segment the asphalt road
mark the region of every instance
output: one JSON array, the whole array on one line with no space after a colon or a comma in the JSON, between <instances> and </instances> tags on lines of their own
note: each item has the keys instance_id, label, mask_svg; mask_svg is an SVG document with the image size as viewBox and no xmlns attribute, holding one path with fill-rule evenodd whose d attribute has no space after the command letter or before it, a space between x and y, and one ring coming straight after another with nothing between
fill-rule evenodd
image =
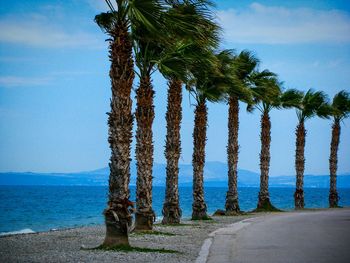
<instances>
[{"instance_id":1,"label":"asphalt road","mask_svg":"<svg viewBox=\"0 0 350 263\"><path fill-rule=\"evenodd\" d=\"M233 262L236 263L250 262L283 263L293 262L312 263L320 263L324 262L331 263L343 262L350 263L350 209L333 209L331 210L283 213L244 220L242 223L235 224L230 227L216 231L212 236L212 241L206 262L211 263Z\"/></svg>"}]
</instances>

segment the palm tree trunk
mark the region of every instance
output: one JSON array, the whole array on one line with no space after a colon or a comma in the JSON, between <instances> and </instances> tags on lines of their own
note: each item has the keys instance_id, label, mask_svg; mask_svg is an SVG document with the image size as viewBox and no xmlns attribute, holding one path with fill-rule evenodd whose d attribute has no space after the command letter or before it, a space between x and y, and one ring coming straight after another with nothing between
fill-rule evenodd
<instances>
[{"instance_id":1,"label":"palm tree trunk","mask_svg":"<svg viewBox=\"0 0 350 263\"><path fill-rule=\"evenodd\" d=\"M298 125L296 131L296 152L295 156L296 180L296 190L294 195L295 201L295 209L303 209L304 207L304 200L303 181L304 177L305 159L304 155L305 143L306 132L303 121L301 121Z\"/></svg>"},{"instance_id":2,"label":"palm tree trunk","mask_svg":"<svg viewBox=\"0 0 350 263\"><path fill-rule=\"evenodd\" d=\"M162 212L163 216L162 224L179 224L182 213L179 204L178 178L179 170L178 164L181 151L180 132L180 128L182 116L182 110L181 106L182 98L182 82L176 79L171 79L168 84L168 95L166 119L167 123L167 129L165 155L167 160L166 175L166 194Z\"/></svg>"},{"instance_id":3,"label":"palm tree trunk","mask_svg":"<svg viewBox=\"0 0 350 263\"><path fill-rule=\"evenodd\" d=\"M230 97L229 101L228 132L229 133L228 138L227 155L228 153L228 190L226 196L226 205L225 203L226 212L232 214L239 214L240 210L238 201L237 178L237 172L238 156L239 148L238 141L239 119L239 103L238 98L234 97Z\"/></svg>"},{"instance_id":4,"label":"palm tree trunk","mask_svg":"<svg viewBox=\"0 0 350 263\"><path fill-rule=\"evenodd\" d=\"M268 186L269 175L270 155L271 130L271 125L270 118L268 112L263 112L261 119L261 133L260 137L261 141L260 166L261 173L260 182L260 190L258 198L258 202L257 209L260 210L268 210L275 209L270 202Z\"/></svg>"},{"instance_id":5,"label":"palm tree trunk","mask_svg":"<svg viewBox=\"0 0 350 263\"><path fill-rule=\"evenodd\" d=\"M207 211L207 207L204 198L204 194L203 175L205 160L206 128L207 130L207 109L205 99L196 105L195 113L195 117L193 137L194 142L193 149L193 160L192 158L193 166L193 199L194 199L192 207L192 219L195 220L208 219Z\"/></svg>"},{"instance_id":6,"label":"palm tree trunk","mask_svg":"<svg viewBox=\"0 0 350 263\"><path fill-rule=\"evenodd\" d=\"M155 219L155 214L152 208L152 179L153 157L154 146L153 145L153 137L152 126L154 118L154 108L153 101L154 93L149 74L141 78L139 87L136 92L137 102L137 108L135 114L137 122L136 141L137 178L136 189L136 214L135 219L136 223L135 228L137 230L152 230L153 223Z\"/></svg>"},{"instance_id":7,"label":"palm tree trunk","mask_svg":"<svg viewBox=\"0 0 350 263\"><path fill-rule=\"evenodd\" d=\"M131 112L132 102L130 95L134 77L132 53L132 47L128 32L127 23L117 25L111 34L113 40L110 44L109 49L111 64L110 71L110 75L112 87L112 95L110 103L111 109L108 120L109 130L109 134L108 141L110 145L111 153L109 168L110 166L108 205L104 212L106 228L106 234L103 246L109 246L128 245L128 233L132 223L131 209L128 208L134 205L129 201L130 193L129 189L130 173L130 147L132 139L132 135L133 117Z\"/></svg>"},{"instance_id":8,"label":"palm tree trunk","mask_svg":"<svg viewBox=\"0 0 350 263\"><path fill-rule=\"evenodd\" d=\"M329 162L330 166L330 186L329 201L329 205L331 208L338 207L339 196L338 196L336 184L337 176L337 168L338 156L337 158L338 149L340 138L340 134L341 130L340 123L338 119L335 119L335 120L332 127L332 135L331 146Z\"/></svg>"}]
</instances>

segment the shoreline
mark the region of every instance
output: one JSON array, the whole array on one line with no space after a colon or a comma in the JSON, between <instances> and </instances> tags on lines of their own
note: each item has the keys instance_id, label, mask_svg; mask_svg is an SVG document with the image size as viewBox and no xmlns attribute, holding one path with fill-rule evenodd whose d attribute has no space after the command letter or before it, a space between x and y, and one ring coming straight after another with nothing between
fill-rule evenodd
<instances>
[{"instance_id":1,"label":"shoreline","mask_svg":"<svg viewBox=\"0 0 350 263\"><path fill-rule=\"evenodd\" d=\"M0 237L0 262L7 262L102 262L165 262L169 263L190 262L194 262L198 256L203 243L210 233L218 229L245 219L260 216L264 214L251 214L232 217L226 216L220 217L213 217L214 220L204 221L199 221L183 220L179 226L175 226L155 224L153 230L158 232L157 234L135 233L131 233L129 239L130 245L134 247L155 249L174 250L179 253L135 252L125 252L94 250L90 250L90 248L95 248L103 242L105 231L105 225L74 228L62 230L3 236Z\"/></svg>"},{"instance_id":2,"label":"shoreline","mask_svg":"<svg viewBox=\"0 0 350 263\"><path fill-rule=\"evenodd\" d=\"M0 262L96 262L151 262L156 263L165 262L170 263L195 262L199 255L204 243L213 232L231 225L246 219L270 217L276 215L296 213L312 213L316 211L331 210L333 209L306 209L301 211L279 212L251 213L245 215L235 216L212 216L213 220L205 221L199 221L183 220L179 226L162 225L158 223L154 225L154 234L144 233L131 233L129 239L131 247L160 250L160 252L136 252L93 250L103 242L105 231L104 225L82 227L51 231L23 234L3 236L0 237ZM166 253L168 249L179 253Z\"/></svg>"},{"instance_id":3,"label":"shoreline","mask_svg":"<svg viewBox=\"0 0 350 263\"><path fill-rule=\"evenodd\" d=\"M24 228L16 230L8 231L4 232L0 232L0 238L12 236L31 234L49 233L53 232L71 230L75 229L86 228L103 227L105 223L91 223L83 225L68 226L56 227L58 228L53 228L46 230L42 230L34 231L33 229L29 228ZM310 207L312 208L305 208L301 211L318 211L327 210L331 208L320 207L322 208L314 208ZM242 216L245 216L253 214L258 215L261 213L257 213L253 211L242 211ZM182 224L184 222L192 222L190 216L186 217L183 217L181 220ZM281 212L289 213L290 212L294 212L298 210L293 209L281 209ZM161 225L162 217L157 217L156 221L155 221L154 225ZM345 209L350 209L350 206L342 206L344 207L339 207L340 209L344 208ZM222 216L212 216L213 213L208 213L213 217L218 217L220 218Z\"/></svg>"}]
</instances>

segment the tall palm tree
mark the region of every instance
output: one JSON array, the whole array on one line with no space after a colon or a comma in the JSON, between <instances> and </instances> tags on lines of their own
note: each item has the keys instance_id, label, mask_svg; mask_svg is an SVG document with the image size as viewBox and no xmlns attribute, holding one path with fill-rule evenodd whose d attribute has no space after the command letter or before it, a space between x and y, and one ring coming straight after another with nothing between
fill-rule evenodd
<instances>
[{"instance_id":1,"label":"tall palm tree","mask_svg":"<svg viewBox=\"0 0 350 263\"><path fill-rule=\"evenodd\" d=\"M192 44L185 45L179 44L184 47L179 49L174 53L169 53L169 59L174 69L171 74L167 72L169 68L166 65L166 72L164 72L164 60L159 65L159 70L168 80L168 99L166 116L167 126L167 130L165 154L167 160L166 175L166 194L162 212L164 216L162 222L164 224L176 224L180 223L181 213L182 213L179 204L178 181L178 172L179 174L178 162L180 155L180 125L181 121L182 83L187 83L189 75L189 65L194 65L202 60L197 54L198 45ZM176 68L176 64L182 68L180 69Z\"/></svg>"},{"instance_id":2,"label":"tall palm tree","mask_svg":"<svg viewBox=\"0 0 350 263\"><path fill-rule=\"evenodd\" d=\"M137 169L136 192L136 202L135 225L135 230L151 230L155 219L155 214L152 205L152 181L153 159L154 146L153 145L153 135L152 126L155 114L153 99L155 94L151 79L151 75L156 69L156 61L163 50L161 36L156 32L150 31L145 27L138 26L133 32L134 49L140 82L136 92L136 98L137 102L135 114L137 124L136 135L136 165ZM158 28L159 32L162 27Z\"/></svg>"},{"instance_id":3,"label":"tall palm tree","mask_svg":"<svg viewBox=\"0 0 350 263\"><path fill-rule=\"evenodd\" d=\"M333 99L330 109L330 114L333 118L332 132L332 136L330 150L329 166L330 172L330 181L329 204L330 207L338 207L339 198L336 185L337 180L337 176L338 150L340 139L341 127L340 122L346 118L350 116L350 93L343 90L336 94Z\"/></svg>"},{"instance_id":4,"label":"tall palm tree","mask_svg":"<svg viewBox=\"0 0 350 263\"><path fill-rule=\"evenodd\" d=\"M226 196L226 201L225 206L226 210L226 214L231 215L240 214L240 209L238 200L237 177L237 171L239 147L238 141L239 121L239 101L250 102L252 95L250 89L252 82L251 76L254 72L259 62L258 60L251 52L244 50L240 54L235 56L232 61L233 84L228 87L228 103L229 107L228 112L228 143L227 147L228 165L228 190Z\"/></svg>"},{"instance_id":5,"label":"tall palm tree","mask_svg":"<svg viewBox=\"0 0 350 263\"><path fill-rule=\"evenodd\" d=\"M162 221L163 224L176 224L180 222L182 212L179 205L178 180L178 162L180 155L180 125L181 121L182 83L188 81L188 66L200 60L196 53L198 46L193 44L184 44L178 42L169 46L164 49L164 56L157 61L157 66L160 72L168 81L168 99L166 116L167 126L167 131L165 153L167 160L167 164L166 171L167 175L166 182L166 194L162 212L164 217Z\"/></svg>"},{"instance_id":6,"label":"tall palm tree","mask_svg":"<svg viewBox=\"0 0 350 263\"><path fill-rule=\"evenodd\" d=\"M300 92L299 102L296 108L298 120L298 124L296 130L296 150L295 157L296 179L296 190L294 195L295 201L295 208L300 209L304 208L304 195L303 184L305 165L305 157L304 153L305 149L305 140L306 136L305 121L315 116L318 116L323 118L327 117L328 113L326 111L327 105L326 107L327 97L323 92L319 91L316 92L310 89L304 94Z\"/></svg>"},{"instance_id":7,"label":"tall palm tree","mask_svg":"<svg viewBox=\"0 0 350 263\"><path fill-rule=\"evenodd\" d=\"M189 65L195 65L201 58L197 56L197 44L202 45L215 47L218 41L217 34L218 26L212 22L212 13L209 9L211 1L184 1L172 1L172 7L169 11L169 15L174 22L171 27L167 27L167 31L170 35L170 40L176 38L180 45L184 46L180 53L169 53L174 56L170 63L177 63L182 62L182 67L187 69ZM166 190L165 199L162 212L163 216L162 224L175 224L180 223L180 219L182 214L179 203L178 180L178 176L179 172L178 163L181 151L180 132L180 128L182 113L181 103L182 101L182 83L187 81L186 74L176 75L168 74L159 68L164 77L168 79L168 93L166 119L167 125L167 130L165 152L165 156L167 161L166 174ZM182 43L190 43L184 45Z\"/></svg>"},{"instance_id":8,"label":"tall palm tree","mask_svg":"<svg viewBox=\"0 0 350 263\"><path fill-rule=\"evenodd\" d=\"M205 152L207 123L207 101L218 102L224 98L228 82L223 71L227 65L224 64L226 55L225 53L229 53L231 51L224 51L218 54L214 55L211 50L207 50L203 51L199 49L198 50L202 57L208 60L201 65L198 65L190 70L194 78L188 83L187 88L195 99L196 105L194 113L195 115L193 137L193 154L192 158L193 172L193 193L192 216L192 220L199 220L208 219L207 208L204 198L203 173L205 162Z\"/></svg>"},{"instance_id":9,"label":"tall palm tree","mask_svg":"<svg viewBox=\"0 0 350 263\"><path fill-rule=\"evenodd\" d=\"M181 105L182 99L182 81L172 77L168 82L167 113L166 114L167 130L165 152L165 156L167 160L166 175L166 190L162 213L163 217L162 224L178 224L182 215L182 211L180 208L179 200L178 179L179 169L178 164L181 152L180 128L182 117L182 109Z\"/></svg>"},{"instance_id":10,"label":"tall palm tree","mask_svg":"<svg viewBox=\"0 0 350 263\"><path fill-rule=\"evenodd\" d=\"M128 236L132 223L132 202L129 200L130 196L129 186L130 176L130 147L132 139L132 133L133 117L131 112L132 102L130 95L134 78L132 48L132 40L130 34L131 25L142 24L151 29L157 22L157 12L155 12L156 1L146 0L148 1L136 0L131 1L123 0L116 0L116 9L110 0L105 0L111 11L96 16L95 21L102 30L110 36L109 40L109 56L111 63L110 72L112 95L110 103L111 110L108 115L109 135L108 141L111 147L109 186L108 204L104 212L106 228L106 235L103 245L108 246L129 245Z\"/></svg>"},{"instance_id":11,"label":"tall palm tree","mask_svg":"<svg viewBox=\"0 0 350 263\"><path fill-rule=\"evenodd\" d=\"M134 47L136 59L136 64L139 70L140 84L136 91L137 104L136 115L137 124L136 139L137 176L136 199L136 230L151 230L155 216L152 206L152 179L153 157L152 125L154 117L154 107L153 103L154 91L151 82L151 74L159 69L163 75L177 82L179 80L186 78L186 59L183 55L191 45L177 40L178 35L189 35L184 23L180 24L186 28L178 28L175 33L173 25L178 18L178 14L172 10L178 7L173 7L169 10L164 9L160 12L159 19L160 23L156 31L147 29L146 27L139 26L133 31ZM192 30L193 35L202 34L202 32L197 33L198 30Z\"/></svg>"},{"instance_id":12,"label":"tall palm tree","mask_svg":"<svg viewBox=\"0 0 350 263\"><path fill-rule=\"evenodd\" d=\"M271 127L271 123L269 114L272 109L281 107L281 99L282 93L281 84L277 79L275 74L266 70L261 72L257 72L252 76L255 87L251 88L253 94L253 104L248 104L248 111L251 111L255 108L261 112L261 131L260 138L261 142L260 163L260 169L261 173L260 180L260 191L258 197L257 211L261 211L278 210L270 203L270 197L268 188L270 160ZM287 103L285 107L288 107Z\"/></svg>"}]
</instances>

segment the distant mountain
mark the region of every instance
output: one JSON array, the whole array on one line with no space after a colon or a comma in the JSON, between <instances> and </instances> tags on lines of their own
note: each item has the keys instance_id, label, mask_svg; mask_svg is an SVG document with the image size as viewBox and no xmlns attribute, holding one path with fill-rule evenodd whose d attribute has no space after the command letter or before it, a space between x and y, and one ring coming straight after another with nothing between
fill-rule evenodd
<instances>
[{"instance_id":1,"label":"distant mountain","mask_svg":"<svg viewBox=\"0 0 350 263\"><path fill-rule=\"evenodd\" d=\"M12 172L8 173L0 173L0 185L75 185L98 186L107 185L108 182L109 168L107 167L101 169L76 173L33 173L29 172L23 173ZM206 162L204 174L206 187L227 187L227 165L220 162ZM251 171L239 169L238 174L238 187L259 187L260 178L259 174ZM305 187L324 188L329 187L329 175L305 175ZM192 165L188 164L180 164L179 186L192 186ZM295 176L279 176L275 177L270 177L270 187L295 187ZM164 186L166 175L166 165L155 163L153 170L154 179L152 183L156 186ZM343 188L350 188L350 174L338 176L338 187ZM136 166L134 161L131 166L131 184L136 185Z\"/></svg>"}]
</instances>

